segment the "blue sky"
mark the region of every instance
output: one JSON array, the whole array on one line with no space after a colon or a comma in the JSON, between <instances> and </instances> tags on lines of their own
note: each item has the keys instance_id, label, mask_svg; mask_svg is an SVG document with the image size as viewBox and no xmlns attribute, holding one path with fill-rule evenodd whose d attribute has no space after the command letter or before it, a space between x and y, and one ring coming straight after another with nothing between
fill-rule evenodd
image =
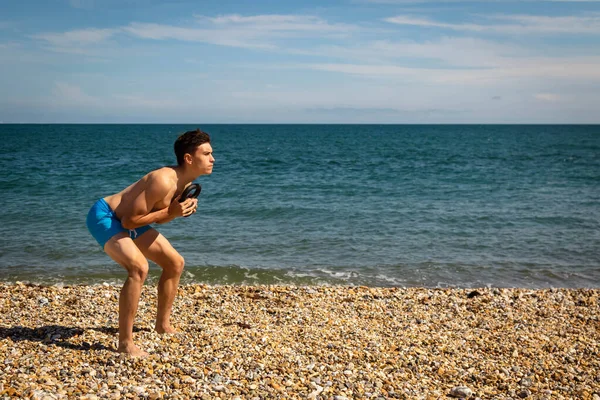
<instances>
[{"instance_id":1,"label":"blue sky","mask_svg":"<svg viewBox=\"0 0 600 400\"><path fill-rule=\"evenodd\" d=\"M68 0L18 1L0 0L0 122L192 123L600 123L600 1L454 1L402 0L244 1Z\"/></svg>"}]
</instances>

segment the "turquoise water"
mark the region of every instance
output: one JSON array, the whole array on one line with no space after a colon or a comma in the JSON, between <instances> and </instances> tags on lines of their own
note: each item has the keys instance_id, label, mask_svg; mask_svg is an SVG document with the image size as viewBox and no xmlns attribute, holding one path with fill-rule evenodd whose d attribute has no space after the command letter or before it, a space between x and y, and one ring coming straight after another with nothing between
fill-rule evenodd
<instances>
[{"instance_id":1,"label":"turquoise water","mask_svg":"<svg viewBox=\"0 0 600 400\"><path fill-rule=\"evenodd\" d=\"M390 125L201 125L211 135L216 161L213 175L198 178L203 187L198 214L157 227L187 259L183 281L216 284L329 284L340 285L459 287L600 287L600 126ZM95 200L124 188L150 170L175 161L171 145L179 134L198 125L0 125L0 188L2 192L0 223L0 281L29 281L47 284L121 282L126 274L106 256L86 230L84 217ZM157 279L159 267L151 266L151 280Z\"/></svg>"}]
</instances>

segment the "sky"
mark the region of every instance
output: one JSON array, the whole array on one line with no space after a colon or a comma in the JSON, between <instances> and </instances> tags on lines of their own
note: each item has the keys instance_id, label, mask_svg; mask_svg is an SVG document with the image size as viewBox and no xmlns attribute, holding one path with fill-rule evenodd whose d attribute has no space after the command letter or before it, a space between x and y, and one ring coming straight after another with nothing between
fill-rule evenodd
<instances>
[{"instance_id":1,"label":"sky","mask_svg":"<svg viewBox=\"0 0 600 400\"><path fill-rule=\"evenodd\" d=\"M233 1L81 0L0 0L0 123L272 123L469 123L600 123L600 0L576 1L527 0L515 1L344 0L296 1L274 0Z\"/></svg>"}]
</instances>

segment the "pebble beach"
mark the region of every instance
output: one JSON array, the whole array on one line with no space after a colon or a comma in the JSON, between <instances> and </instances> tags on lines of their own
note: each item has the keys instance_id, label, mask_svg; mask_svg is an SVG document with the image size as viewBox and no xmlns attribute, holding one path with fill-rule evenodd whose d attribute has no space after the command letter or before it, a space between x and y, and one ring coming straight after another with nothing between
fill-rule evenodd
<instances>
[{"instance_id":1,"label":"pebble beach","mask_svg":"<svg viewBox=\"0 0 600 400\"><path fill-rule=\"evenodd\" d=\"M600 399L600 289L516 289L494 288L470 289L386 288L358 287L230 286L181 285L174 306L172 324L181 332L170 335L159 335L153 331L156 308L156 287L145 284L135 324L134 341L151 355L140 360L116 353L119 286L106 284L91 286L42 286L17 282L13 284L0 284L0 399L15 398L50 399L189 399L449 399Z\"/></svg>"}]
</instances>

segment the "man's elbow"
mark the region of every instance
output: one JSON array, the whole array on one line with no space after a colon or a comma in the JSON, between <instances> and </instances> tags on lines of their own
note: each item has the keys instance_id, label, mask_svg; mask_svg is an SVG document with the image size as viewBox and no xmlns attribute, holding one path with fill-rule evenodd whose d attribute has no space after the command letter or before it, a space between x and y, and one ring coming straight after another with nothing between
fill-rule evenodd
<instances>
[{"instance_id":1,"label":"man's elbow","mask_svg":"<svg viewBox=\"0 0 600 400\"><path fill-rule=\"evenodd\" d=\"M135 227L133 219L130 217L123 217L121 220L121 224L123 228L131 230L131 229L135 229Z\"/></svg>"}]
</instances>

